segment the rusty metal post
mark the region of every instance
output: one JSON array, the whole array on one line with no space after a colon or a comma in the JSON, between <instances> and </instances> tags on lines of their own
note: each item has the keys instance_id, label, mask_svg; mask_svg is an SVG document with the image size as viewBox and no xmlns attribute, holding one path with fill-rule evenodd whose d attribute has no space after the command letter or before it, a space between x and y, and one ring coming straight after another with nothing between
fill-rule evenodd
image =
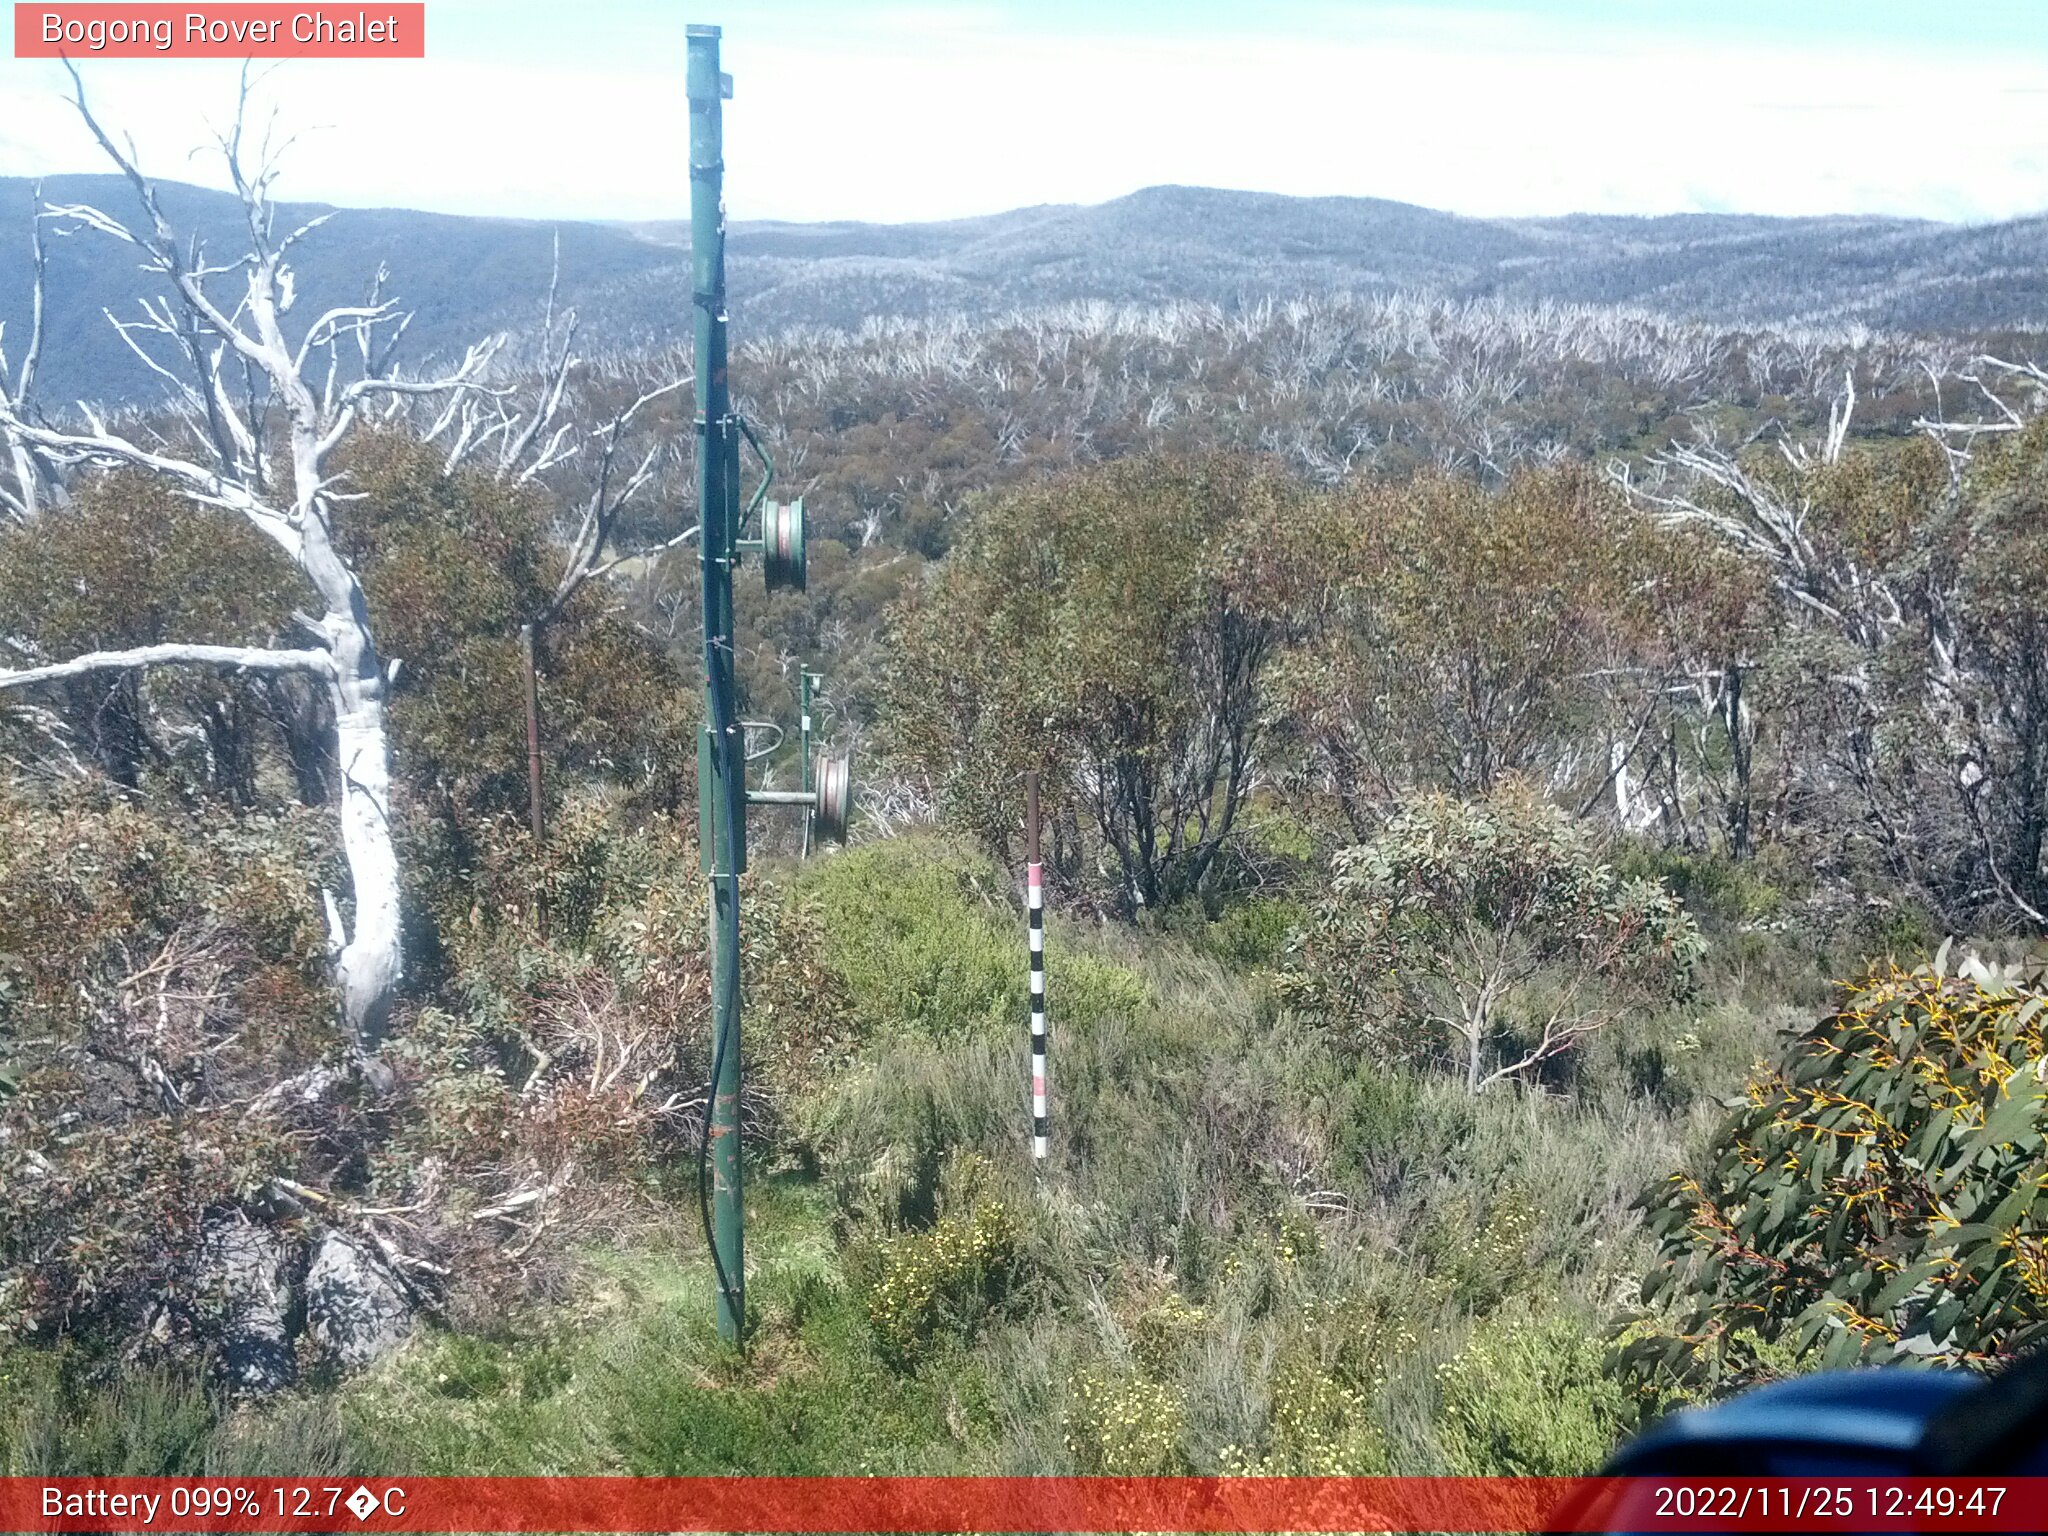
<instances>
[{"instance_id":1,"label":"rusty metal post","mask_svg":"<svg viewBox=\"0 0 2048 1536\"><path fill-rule=\"evenodd\" d=\"M530 623L521 626L521 642L525 720L527 733L529 814L537 864L541 857L545 841L544 793L537 683L536 645L534 626ZM543 940L547 935L547 912L538 877L535 885L534 906L537 931Z\"/></svg>"},{"instance_id":2,"label":"rusty metal post","mask_svg":"<svg viewBox=\"0 0 2048 1536\"><path fill-rule=\"evenodd\" d=\"M533 625L529 623L521 626L521 640L525 715L528 755L528 781L530 826L537 849L545 842L545 820L543 802L543 775L537 687L536 645Z\"/></svg>"}]
</instances>

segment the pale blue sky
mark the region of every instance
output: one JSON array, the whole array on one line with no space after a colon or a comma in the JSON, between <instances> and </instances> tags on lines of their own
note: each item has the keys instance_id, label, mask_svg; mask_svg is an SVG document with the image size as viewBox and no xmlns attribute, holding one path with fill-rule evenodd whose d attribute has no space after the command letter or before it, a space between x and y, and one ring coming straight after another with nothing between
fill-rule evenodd
<instances>
[{"instance_id":1,"label":"pale blue sky","mask_svg":"<svg viewBox=\"0 0 2048 1536\"><path fill-rule=\"evenodd\" d=\"M1047 201L1094 202L1158 182L1389 197L1481 215L1708 210L1901 213L1960 220L2048 210L2048 7L2039 0L1489 0L1264 0L946 0L533 3L529 0L429 0L426 61L290 63L267 83L285 123L302 132L282 182L287 196L539 217L676 217L683 211L681 66L685 20L719 21L738 94L728 108L729 199L736 217L907 219L958 216ZM198 60L89 65L88 84L160 174L215 179L188 151L226 104L232 68ZM96 168L90 147L58 98L51 64L0 60L0 174Z\"/></svg>"}]
</instances>

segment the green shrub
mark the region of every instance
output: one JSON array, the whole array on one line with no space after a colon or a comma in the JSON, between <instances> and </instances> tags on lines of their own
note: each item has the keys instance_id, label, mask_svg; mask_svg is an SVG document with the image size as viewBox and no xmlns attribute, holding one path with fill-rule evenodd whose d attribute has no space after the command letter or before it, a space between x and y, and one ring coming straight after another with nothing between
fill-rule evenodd
<instances>
[{"instance_id":1,"label":"green shrub","mask_svg":"<svg viewBox=\"0 0 2048 1536\"><path fill-rule=\"evenodd\" d=\"M1048 1016L1055 1014L1062 1025L1091 1025L1115 1019L1128 1018L1149 1001L1150 991L1136 974L1114 961L1070 949L1050 938L1047 959Z\"/></svg>"},{"instance_id":2,"label":"green shrub","mask_svg":"<svg viewBox=\"0 0 2048 1536\"><path fill-rule=\"evenodd\" d=\"M1585 828L1525 786L1509 784L1476 803L1427 794L1404 806L1372 841L1338 852L1329 891L1300 939L1279 989L1280 1000L1366 1049L1400 1060L1448 1066L1462 1075L1470 1091L1539 1071L1585 1036L1658 997L1686 990L1705 948L1695 925L1672 894L1653 881L1623 879L1601 861Z\"/></svg>"},{"instance_id":3,"label":"green shrub","mask_svg":"<svg viewBox=\"0 0 2048 1536\"><path fill-rule=\"evenodd\" d=\"M17 1348L0 1352L0 1476L192 1476L208 1471L207 1454L220 1418L220 1408L196 1373L165 1368L130 1368L117 1379L97 1378L85 1361L67 1350Z\"/></svg>"},{"instance_id":4,"label":"green shrub","mask_svg":"<svg viewBox=\"0 0 2048 1536\"><path fill-rule=\"evenodd\" d=\"M990 1038L1021 1031L1029 1007L1024 918L1011 898L1012 881L989 859L938 839L906 837L875 842L823 861L806 873L800 889L815 897L825 958L845 987L855 1024L865 1035L898 1032L938 1043ZM1046 958L1049 1013L1062 1023L1090 1022L1135 1010L1145 999L1145 986L1127 969L1049 938Z\"/></svg>"},{"instance_id":5,"label":"green shrub","mask_svg":"<svg viewBox=\"0 0 2048 1536\"><path fill-rule=\"evenodd\" d=\"M1161 1476L1186 1470L1184 1406L1171 1386L1142 1374L1090 1365L1076 1374L1071 1383L1066 1419L1066 1447L1083 1473L1113 1476Z\"/></svg>"},{"instance_id":6,"label":"green shrub","mask_svg":"<svg viewBox=\"0 0 2048 1536\"><path fill-rule=\"evenodd\" d=\"M1226 908L1220 915L1197 930L1194 936L1200 948L1237 971L1250 972L1269 970L1282 962L1292 936L1308 925L1309 911L1301 903L1285 898L1257 897Z\"/></svg>"},{"instance_id":7,"label":"green shrub","mask_svg":"<svg viewBox=\"0 0 2048 1536\"><path fill-rule=\"evenodd\" d=\"M1782 1345L1831 1365L1897 1358L1993 1365L2048 1335L2048 1245L2037 1212L2048 1170L2042 1061L2048 1057L2043 967L1948 972L1945 953L1934 965L1909 973L1894 969L1846 992L1837 1008L1796 1042L1779 1065L1755 1077L1697 1171L1676 1174L1645 1199L1659 1260L1643 1287L1648 1301L1669 1308L1668 1329L1638 1323L1621 1350L1621 1364L1636 1380L1709 1388L1770 1373L1757 1345Z\"/></svg>"},{"instance_id":8,"label":"green shrub","mask_svg":"<svg viewBox=\"0 0 2048 1536\"><path fill-rule=\"evenodd\" d=\"M856 1021L865 1034L900 1030L928 1040L971 1039L1021 1018L1024 994L1022 925L1011 931L992 920L1009 883L992 862L946 843L916 837L874 842L820 862L805 880L822 907L826 958L845 983Z\"/></svg>"},{"instance_id":9,"label":"green shrub","mask_svg":"<svg viewBox=\"0 0 2048 1536\"><path fill-rule=\"evenodd\" d=\"M846 1264L883 1356L900 1367L913 1364L941 1340L969 1338L1016 1284L1021 1268L1021 1232L1011 1205L986 1189L988 1168L978 1157L957 1158L948 1169L942 1209L932 1226L873 1233L855 1241Z\"/></svg>"},{"instance_id":10,"label":"green shrub","mask_svg":"<svg viewBox=\"0 0 2048 1536\"><path fill-rule=\"evenodd\" d=\"M1462 1350L1439 1368L1440 1409L1435 1432L1455 1473L1474 1476L1579 1476L1594 1473L1628 1431L1632 1420L1622 1388L1604 1373L1605 1344L1597 1331L1581 1318L1565 1311L1543 1314L1511 1307L1478 1325Z\"/></svg>"},{"instance_id":11,"label":"green shrub","mask_svg":"<svg viewBox=\"0 0 2048 1536\"><path fill-rule=\"evenodd\" d=\"M1269 1380L1269 1411L1266 1447L1256 1456L1243 1447L1225 1447L1218 1458L1224 1475L1259 1476L1372 1476L1386 1473L1386 1447L1370 1413L1368 1392L1343 1380L1297 1351L1281 1361Z\"/></svg>"},{"instance_id":12,"label":"green shrub","mask_svg":"<svg viewBox=\"0 0 2048 1536\"><path fill-rule=\"evenodd\" d=\"M1664 884L1690 911L1730 925L1771 919L1785 909L1790 872L1781 867L1783 861L1763 856L1739 861L1722 854L1648 847L1633 849L1617 859L1617 870L1626 878L1648 879Z\"/></svg>"}]
</instances>

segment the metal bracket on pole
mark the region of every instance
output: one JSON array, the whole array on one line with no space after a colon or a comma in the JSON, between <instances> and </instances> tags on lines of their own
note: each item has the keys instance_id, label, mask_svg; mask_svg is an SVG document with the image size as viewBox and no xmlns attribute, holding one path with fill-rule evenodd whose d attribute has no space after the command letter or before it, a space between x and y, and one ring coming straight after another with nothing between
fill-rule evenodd
<instances>
[{"instance_id":1,"label":"metal bracket on pole","mask_svg":"<svg viewBox=\"0 0 2048 1536\"><path fill-rule=\"evenodd\" d=\"M742 521L750 520L765 499L774 478L774 465L772 459L744 418L740 417L736 422L742 436L762 462L763 478L750 498Z\"/></svg>"}]
</instances>

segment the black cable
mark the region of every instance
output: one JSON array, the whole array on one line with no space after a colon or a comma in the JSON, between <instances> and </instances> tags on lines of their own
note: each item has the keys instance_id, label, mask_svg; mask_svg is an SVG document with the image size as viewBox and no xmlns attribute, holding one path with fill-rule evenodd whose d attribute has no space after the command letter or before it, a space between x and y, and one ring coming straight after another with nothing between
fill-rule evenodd
<instances>
[{"instance_id":1,"label":"black cable","mask_svg":"<svg viewBox=\"0 0 2048 1536\"><path fill-rule=\"evenodd\" d=\"M734 1313L740 1343L744 1346L745 1323L743 1302L724 1266L716 1239L711 1205L709 1152L717 1089L727 1045L726 1030L719 1025L719 1010L714 1009L714 1048L701 1128L697 1179L702 1231L714 1265L716 1279L728 1310ZM726 979L727 992L725 1018L733 1017L737 1011L739 960L737 934L730 948L731 961ZM722 923L715 890L711 901L714 919ZM739 1135L739 1107L736 1103L734 1135ZM736 1163L743 1149L736 1144L734 1151Z\"/></svg>"}]
</instances>

